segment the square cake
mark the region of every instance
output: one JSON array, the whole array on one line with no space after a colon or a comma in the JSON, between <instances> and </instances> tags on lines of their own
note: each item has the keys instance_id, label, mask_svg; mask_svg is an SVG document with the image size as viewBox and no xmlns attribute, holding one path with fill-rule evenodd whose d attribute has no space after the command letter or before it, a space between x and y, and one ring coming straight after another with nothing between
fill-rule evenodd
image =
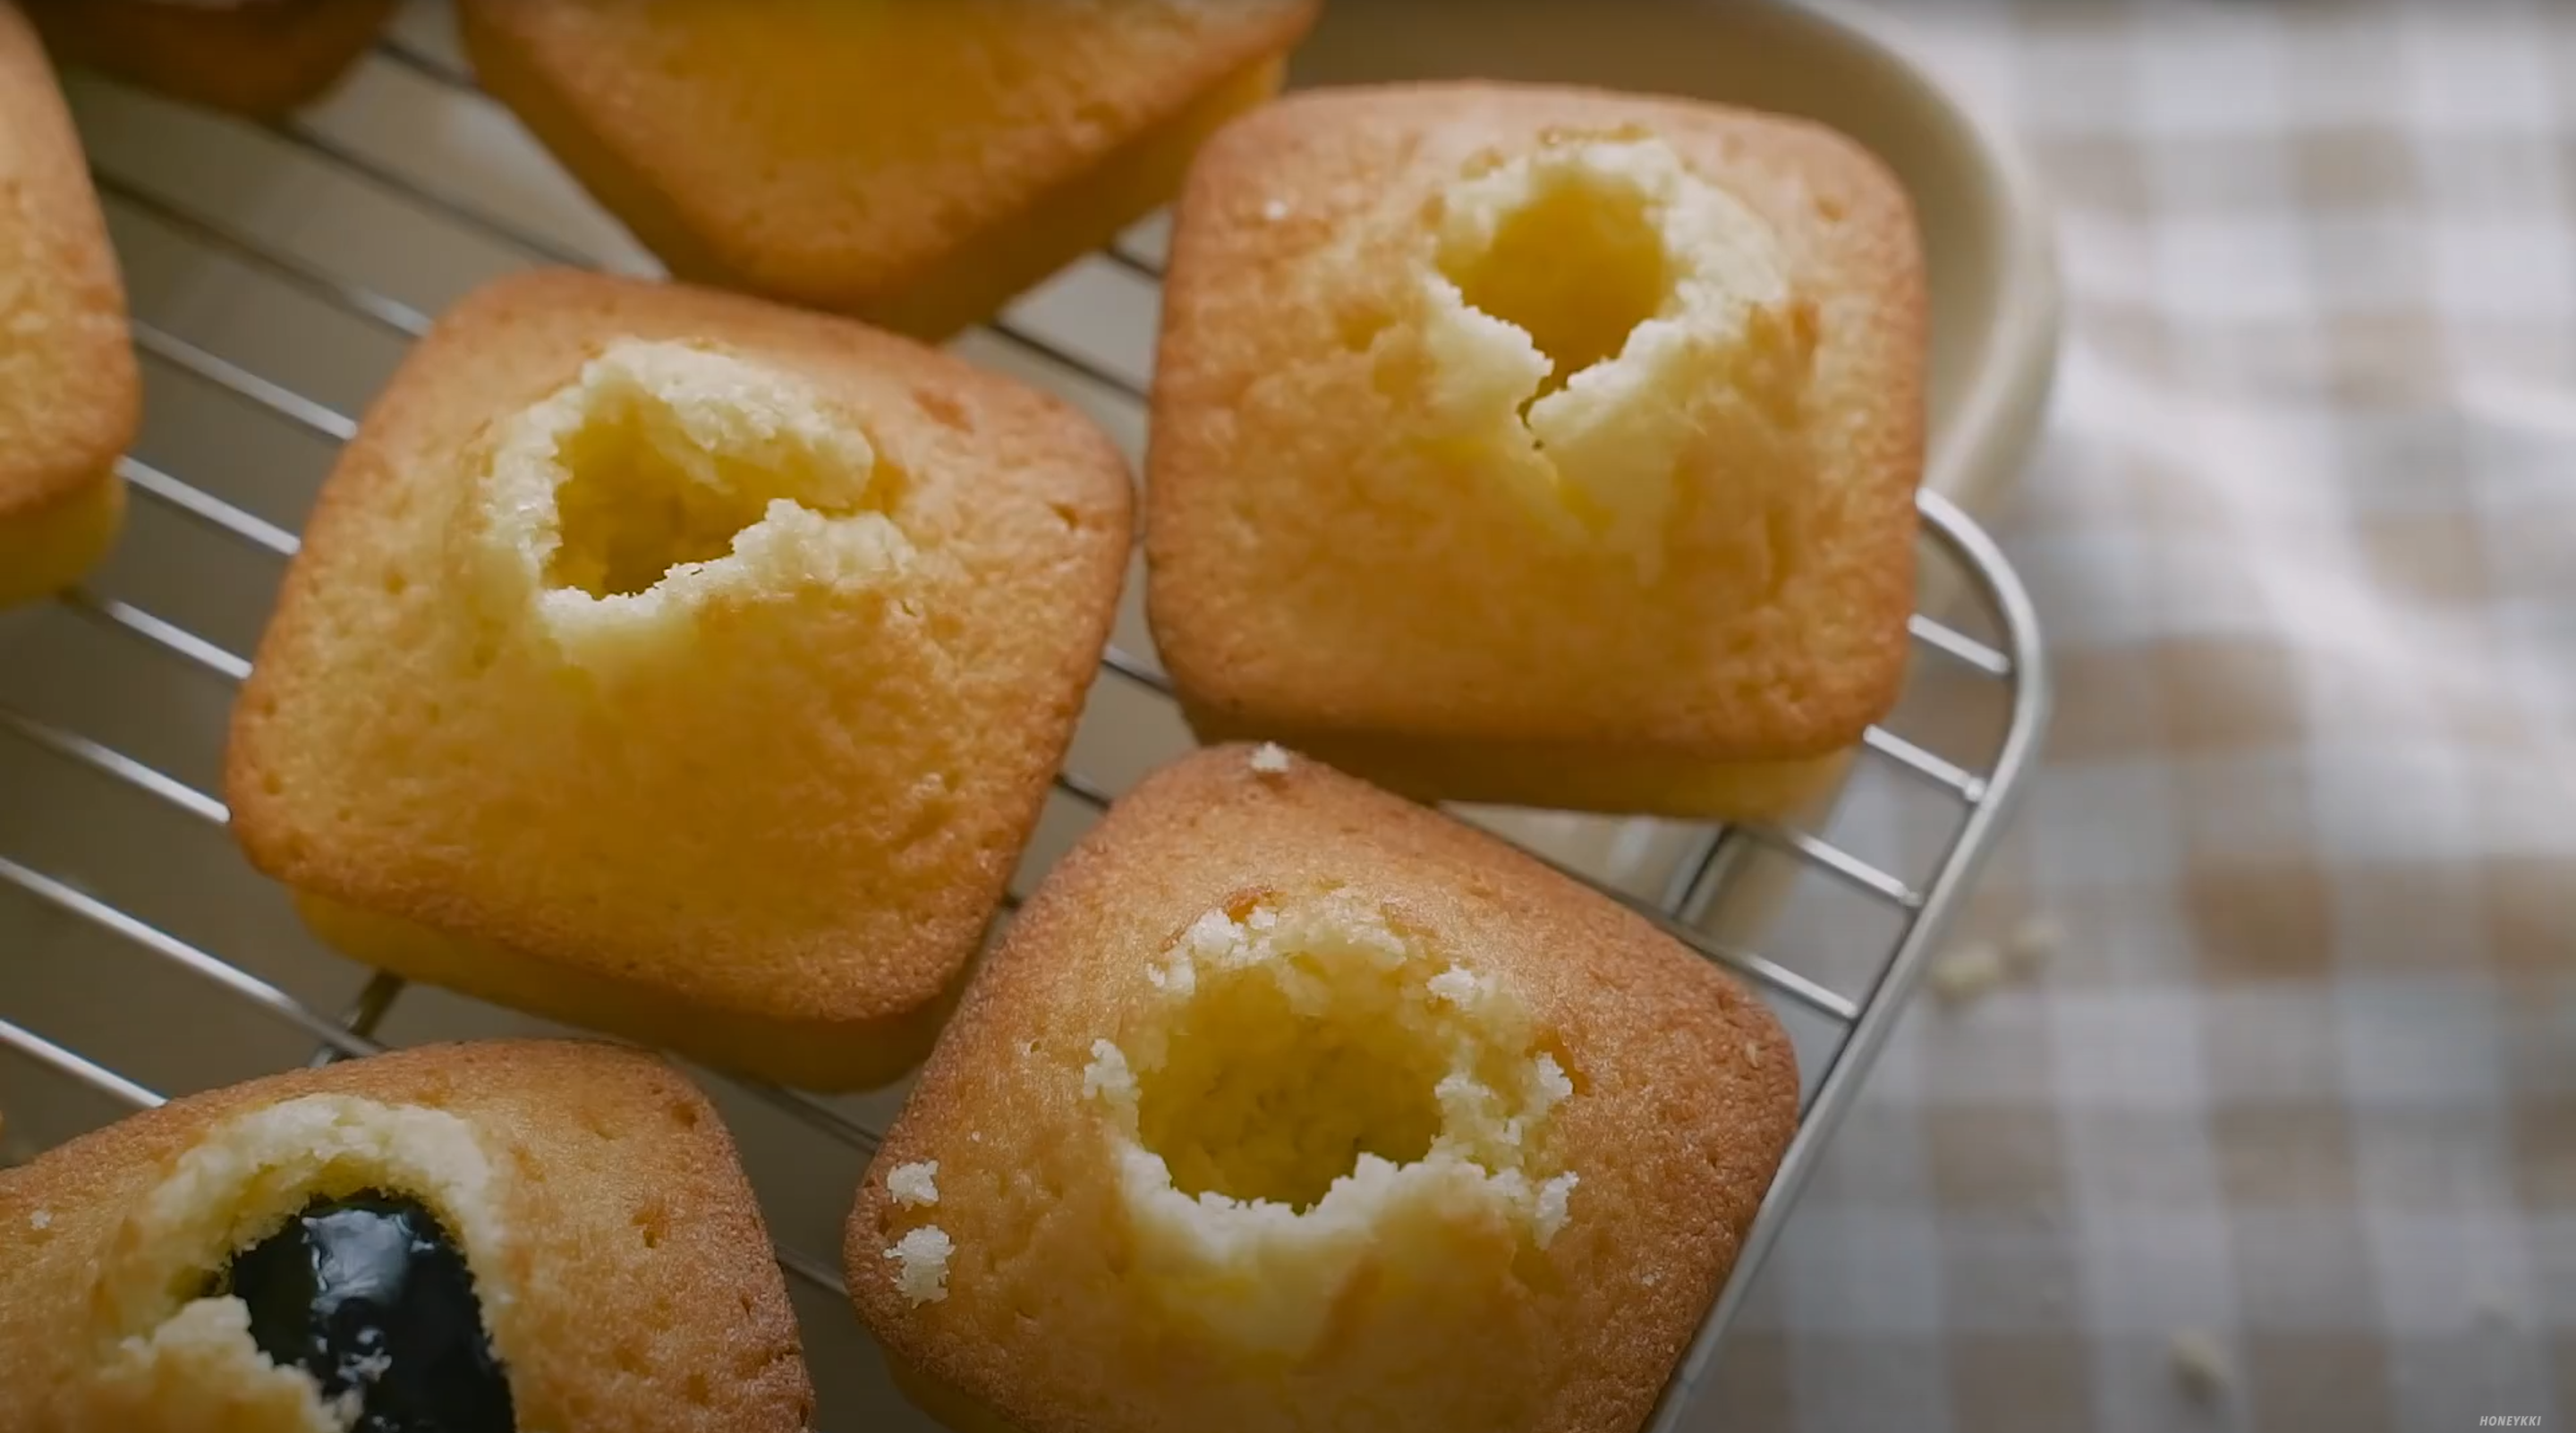
<instances>
[{"instance_id":1,"label":"square cake","mask_svg":"<svg viewBox=\"0 0 2576 1433\"><path fill-rule=\"evenodd\" d=\"M290 885L325 938L379 967L784 1082L834 1088L884 1082L919 1060L956 991L1048 790L1106 640L1130 539L1129 477L1110 440L1060 401L904 339L737 296L563 271L506 279L464 300L409 357L326 483L236 712L225 780L236 833L254 863Z\"/></svg>"},{"instance_id":2,"label":"square cake","mask_svg":"<svg viewBox=\"0 0 2576 1433\"><path fill-rule=\"evenodd\" d=\"M1734 981L1633 913L1471 828L1276 748L1212 748L1161 772L1121 800L1033 896L978 976L873 1163L851 1217L844 1261L853 1298L911 1397L953 1428L1031 1433L1470 1428L1498 1433L1628 1433L1643 1421L1725 1279L1798 1121L1796 1060L1776 1019Z\"/></svg>"},{"instance_id":3,"label":"square cake","mask_svg":"<svg viewBox=\"0 0 2576 1433\"><path fill-rule=\"evenodd\" d=\"M1160 652L1203 739L1272 738L1417 797L1702 817L1775 814L1815 788L1896 697L1906 661L1924 416L1925 304L1920 246L1905 192L1853 141L1803 121L1692 102L1572 90L1457 84L1302 93L1236 122L1204 149L1177 212L1154 391L1146 521L1149 615Z\"/></svg>"}]
</instances>

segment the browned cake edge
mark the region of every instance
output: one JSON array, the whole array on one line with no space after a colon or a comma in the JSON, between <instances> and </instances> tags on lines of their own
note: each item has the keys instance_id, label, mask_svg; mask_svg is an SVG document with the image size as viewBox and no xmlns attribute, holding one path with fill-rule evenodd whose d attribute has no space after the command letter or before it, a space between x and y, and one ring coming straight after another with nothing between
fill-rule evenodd
<instances>
[{"instance_id":1,"label":"browned cake edge","mask_svg":"<svg viewBox=\"0 0 2576 1433\"><path fill-rule=\"evenodd\" d=\"M655 181L649 163L605 136L583 103L555 80L530 44L524 8L513 0L460 0L458 26L483 88L506 105L575 178L679 278L838 312L929 342L945 339L982 319L1082 254L1103 246L1176 193L1199 146L1225 124L1271 98L1285 69L1281 55L1310 28L1321 0L1284 14L1275 31L1241 47L1252 57L1172 88L1167 112L1122 144L970 231L948 234L943 246L910 255L778 255L734 242L705 215Z\"/></svg>"},{"instance_id":2,"label":"browned cake edge","mask_svg":"<svg viewBox=\"0 0 2576 1433\"><path fill-rule=\"evenodd\" d=\"M281 118L321 97L363 56L400 0L288 0L213 8L171 4L163 0L28 0L29 8L50 44L66 57L184 101L259 119Z\"/></svg>"},{"instance_id":3,"label":"browned cake edge","mask_svg":"<svg viewBox=\"0 0 2576 1433\"><path fill-rule=\"evenodd\" d=\"M23 524L30 533L39 526L102 549L114 530L113 513L97 535L101 506L117 502L101 492L114 483L113 464L132 440L140 421L140 378L124 329L125 293L77 133L37 33L9 0L0 0L0 147L15 152L15 162L0 167L23 175L6 200L0 221L24 223L42 259L57 266L52 287L81 297L92 313L113 318L113 336L97 331L65 335L59 361L96 376L96 404L31 416L56 428L43 446L49 456L32 464L23 441L0 443L0 526ZM46 590L62 582L31 580L37 561L71 567L63 582L88 563L31 551L19 572L0 567L0 588Z\"/></svg>"}]
</instances>

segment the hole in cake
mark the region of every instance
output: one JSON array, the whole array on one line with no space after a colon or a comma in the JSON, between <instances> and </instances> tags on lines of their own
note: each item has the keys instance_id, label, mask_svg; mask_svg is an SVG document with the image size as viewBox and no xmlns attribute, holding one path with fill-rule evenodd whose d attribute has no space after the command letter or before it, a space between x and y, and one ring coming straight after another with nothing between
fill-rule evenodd
<instances>
[{"instance_id":1,"label":"hole in cake","mask_svg":"<svg viewBox=\"0 0 2576 1433\"><path fill-rule=\"evenodd\" d=\"M1734 193L1699 176L1674 148L1643 132L1551 135L1534 148L1472 166L1440 192L1424 257L1420 395L1429 423L1469 461L1486 468L1560 535L1598 544L1625 558L1641 582L1659 579L1685 492L1734 495L1791 462L1816 340L1812 306L1798 296L1774 225Z\"/></svg>"},{"instance_id":2,"label":"hole in cake","mask_svg":"<svg viewBox=\"0 0 2576 1433\"><path fill-rule=\"evenodd\" d=\"M868 486L869 473L837 470L829 456L791 445L784 451L738 453L706 441L703 422L694 422L672 395L623 388L613 393L560 441L556 456L566 476L555 492L560 541L547 566L547 582L601 597L638 594L658 585L676 568L715 561L732 553L738 535L764 519L772 503L783 500L828 516L842 516L856 507L845 494Z\"/></svg>"},{"instance_id":3,"label":"hole in cake","mask_svg":"<svg viewBox=\"0 0 2576 1433\"><path fill-rule=\"evenodd\" d=\"M1556 1111L1575 1091L1546 1031L1507 978L1466 965L1353 887L1284 896L1250 892L1208 911L1151 961L1114 1039L1094 1040L1081 1087L1103 1110L1132 1235L1112 1264L1217 1338L1294 1357L1322 1338L1352 1279L1406 1262L1385 1237L1438 1264L1469 1248L1508 1278L1524 1245L1544 1250L1564 1227L1579 1173L1561 1166L1554 1133Z\"/></svg>"},{"instance_id":4,"label":"hole in cake","mask_svg":"<svg viewBox=\"0 0 2576 1433\"><path fill-rule=\"evenodd\" d=\"M494 596L535 596L558 640L584 650L636 650L632 638L684 629L663 619L687 610L746 597L774 598L796 588L868 585L905 568L912 548L891 517L905 480L831 391L790 369L683 343L622 341L591 360L574 380L496 426L488 474L467 513Z\"/></svg>"},{"instance_id":5,"label":"hole in cake","mask_svg":"<svg viewBox=\"0 0 2576 1433\"><path fill-rule=\"evenodd\" d=\"M1286 985L1259 969L1229 970L1201 980L1194 996L1167 1033L1163 1063L1138 1077L1140 1134L1143 1145L1164 1159L1179 1190L1310 1208L1367 1153L1400 1165L1422 1159L1440 1130L1442 1114L1433 1092L1449 1062L1436 1033L1392 973L1318 962L1308 980Z\"/></svg>"},{"instance_id":6,"label":"hole in cake","mask_svg":"<svg viewBox=\"0 0 2576 1433\"><path fill-rule=\"evenodd\" d=\"M632 424L585 428L561 453L571 478L557 491L563 538L547 570L548 581L601 597L641 593L658 584L673 567L715 560L729 553L736 535L762 518L772 492L757 472L738 475L753 481L714 486L637 435Z\"/></svg>"},{"instance_id":7,"label":"hole in cake","mask_svg":"<svg viewBox=\"0 0 2576 1433\"><path fill-rule=\"evenodd\" d=\"M1536 397L1554 392L1576 373L1619 355L1633 329L1659 315L1673 288L1664 232L1649 208L1650 196L1639 186L1576 167L1535 170L1529 193L1499 218L1484 246L1468 249L1444 244L1439 267L1471 307L1524 331L1552 366Z\"/></svg>"}]
</instances>

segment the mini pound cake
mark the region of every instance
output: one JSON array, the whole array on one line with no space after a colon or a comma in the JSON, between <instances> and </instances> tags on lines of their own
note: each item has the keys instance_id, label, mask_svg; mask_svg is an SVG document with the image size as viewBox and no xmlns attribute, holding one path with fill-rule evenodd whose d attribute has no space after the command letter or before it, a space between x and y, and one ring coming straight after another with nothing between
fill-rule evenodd
<instances>
[{"instance_id":1,"label":"mini pound cake","mask_svg":"<svg viewBox=\"0 0 2576 1433\"><path fill-rule=\"evenodd\" d=\"M687 1081L654 1058L609 1047L560 1041L428 1047L264 1079L163 1105L0 1173L0 1428L50 1433L803 1433L813 1405L795 1321L755 1203L716 1113Z\"/></svg>"},{"instance_id":2,"label":"mini pound cake","mask_svg":"<svg viewBox=\"0 0 2576 1433\"><path fill-rule=\"evenodd\" d=\"M113 467L132 439L139 421L139 378L129 341L121 280L76 134L38 38L19 11L0 0L0 605L28 600L70 585L105 554L119 529L125 495Z\"/></svg>"},{"instance_id":3,"label":"mini pound cake","mask_svg":"<svg viewBox=\"0 0 2576 1433\"><path fill-rule=\"evenodd\" d=\"M1161 653L1202 738L1271 737L1417 797L1700 817L1776 814L1822 783L1898 692L1905 658L1924 415L1925 301L1919 244L1907 199L1887 171L1851 141L1806 122L1678 100L1469 84L1302 93L1232 125L1205 148L1177 212L1152 413L1146 525L1149 618Z\"/></svg>"},{"instance_id":4,"label":"mini pound cake","mask_svg":"<svg viewBox=\"0 0 2576 1433\"><path fill-rule=\"evenodd\" d=\"M326 483L236 712L225 776L235 831L254 863L289 884L324 938L382 968L787 1083L833 1089L884 1082L918 1061L951 1001L1042 803L1107 637L1131 534L1129 475L1109 440L1057 400L902 338L736 296L567 271L507 279L468 298L411 354Z\"/></svg>"},{"instance_id":5,"label":"mini pound cake","mask_svg":"<svg viewBox=\"0 0 2576 1433\"><path fill-rule=\"evenodd\" d=\"M698 4L672 0L459 0L462 31L482 82L677 276L839 312L924 338L942 338L974 322L1168 200L1205 135L1276 90L1285 53L1310 25L1320 0L943 0L939 3Z\"/></svg>"},{"instance_id":6,"label":"mini pound cake","mask_svg":"<svg viewBox=\"0 0 2576 1433\"><path fill-rule=\"evenodd\" d=\"M955 1429L1031 1433L1386 1429L1620 1433L1639 1427L1725 1279L1798 1119L1795 1057L1774 1018L1731 980L1630 912L1468 827L1273 747L1207 750L1157 775L1120 802L1032 898L976 980L869 1171L850 1221L845 1259L852 1296L915 1401Z\"/></svg>"},{"instance_id":7,"label":"mini pound cake","mask_svg":"<svg viewBox=\"0 0 2576 1433\"><path fill-rule=\"evenodd\" d=\"M112 0L27 0L30 11L57 54L177 99L254 118L277 119L318 99L366 52L395 8L395 0Z\"/></svg>"}]
</instances>

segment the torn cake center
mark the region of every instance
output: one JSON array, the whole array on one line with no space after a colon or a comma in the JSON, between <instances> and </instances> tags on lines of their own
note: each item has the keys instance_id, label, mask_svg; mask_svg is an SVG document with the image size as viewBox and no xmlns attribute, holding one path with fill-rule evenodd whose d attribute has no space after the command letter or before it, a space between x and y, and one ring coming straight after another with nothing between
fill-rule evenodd
<instances>
[{"instance_id":1,"label":"torn cake center","mask_svg":"<svg viewBox=\"0 0 2576 1433\"><path fill-rule=\"evenodd\" d=\"M884 504L879 459L866 437L763 369L733 358L680 344L620 344L589 365L576 383L534 412L551 431L555 545L544 570L548 585L605 597L645 592L681 569L726 558L745 531L766 522L775 504L829 518Z\"/></svg>"},{"instance_id":2,"label":"torn cake center","mask_svg":"<svg viewBox=\"0 0 2576 1433\"><path fill-rule=\"evenodd\" d=\"M839 402L799 375L746 357L684 343L634 339L614 342L562 387L496 426L485 471L463 513L475 585L505 612L534 609L562 652L585 664L655 652L680 653L695 615L718 607L770 602L800 593L878 588L908 570L917 553L895 518L908 481Z\"/></svg>"},{"instance_id":3,"label":"torn cake center","mask_svg":"<svg viewBox=\"0 0 2576 1433\"><path fill-rule=\"evenodd\" d=\"M1239 1346L1293 1354L1320 1338L1340 1292L1367 1262L1429 1257L1429 1244L1390 1250L1384 1230L1488 1231L1507 1266L1511 1247L1546 1247L1564 1225L1578 1173L1561 1167L1550 1135L1556 1111L1576 1090L1524 1003L1504 980L1462 964L1358 894L1342 888L1294 900L1241 901L1206 913L1146 967L1152 993L1111 1038L1093 1043L1083 1093L1101 1107L1143 1287L1198 1325Z\"/></svg>"},{"instance_id":4,"label":"torn cake center","mask_svg":"<svg viewBox=\"0 0 2576 1433\"><path fill-rule=\"evenodd\" d=\"M1279 966L1237 966L1209 971L1163 1034L1163 1061L1137 1078L1141 1144L1165 1160L1178 1190L1309 1208L1367 1154L1399 1165L1422 1159L1440 1132L1442 1115L1434 1090L1449 1065L1450 1051L1420 999L1410 999L1399 972L1290 951Z\"/></svg>"},{"instance_id":5,"label":"torn cake center","mask_svg":"<svg viewBox=\"0 0 2576 1433\"><path fill-rule=\"evenodd\" d=\"M1669 525L1685 487L1733 481L1734 454L1768 449L1796 422L1815 347L1814 307L1798 296L1778 231L1742 198L1693 172L1673 147L1647 134L1551 135L1531 149L1473 167L1442 190L1422 275L1423 337L1430 375L1425 406L1449 447L1523 497L1545 525L1624 554L1646 581L1660 573Z\"/></svg>"},{"instance_id":6,"label":"torn cake center","mask_svg":"<svg viewBox=\"0 0 2576 1433\"><path fill-rule=\"evenodd\" d=\"M1523 331L1549 365L1538 394L1553 392L1575 374L1618 356L1636 327L1658 316L1672 299L1674 283L1666 245L1646 188L1580 165L1534 166L1517 177L1522 191L1445 234L1437 263L1468 306Z\"/></svg>"}]
</instances>

